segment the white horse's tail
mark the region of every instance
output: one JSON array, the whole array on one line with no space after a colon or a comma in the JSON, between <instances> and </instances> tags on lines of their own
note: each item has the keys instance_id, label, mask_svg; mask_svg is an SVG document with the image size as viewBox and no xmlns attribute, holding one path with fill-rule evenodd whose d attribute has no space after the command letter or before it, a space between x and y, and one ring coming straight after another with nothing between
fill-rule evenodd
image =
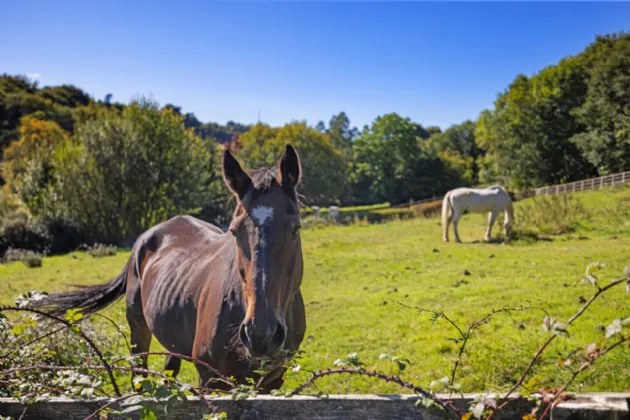
<instances>
[{"instance_id":1,"label":"white horse's tail","mask_svg":"<svg viewBox=\"0 0 630 420\"><path fill-rule=\"evenodd\" d=\"M447 239L449 223L449 219L452 213L452 206L451 202L450 197L451 192L450 191L443 197L442 210L442 223L443 237L446 241Z\"/></svg>"}]
</instances>

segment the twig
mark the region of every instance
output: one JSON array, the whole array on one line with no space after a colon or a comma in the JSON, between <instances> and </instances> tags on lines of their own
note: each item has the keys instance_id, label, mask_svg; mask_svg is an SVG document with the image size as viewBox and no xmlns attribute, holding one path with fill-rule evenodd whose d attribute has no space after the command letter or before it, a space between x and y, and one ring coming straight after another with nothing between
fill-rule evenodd
<instances>
[{"instance_id":1,"label":"twig","mask_svg":"<svg viewBox=\"0 0 630 420\"><path fill-rule=\"evenodd\" d=\"M80 369L101 370L106 369L106 366L97 365L69 366L31 365L33 366L28 366L8 369L0 372L0 375L5 376L15 373L37 370L75 370ZM172 380L177 385L181 387L183 384L175 379L169 377L163 373L143 368L120 366L113 366L112 369L119 371L136 373L154 375L162 378ZM190 390L193 395L197 397L209 408L215 411L217 407L212 402L207 399L199 392L195 388L191 387ZM117 395L117 397L122 397L122 395Z\"/></svg>"},{"instance_id":2,"label":"twig","mask_svg":"<svg viewBox=\"0 0 630 420\"><path fill-rule=\"evenodd\" d=\"M0 359L6 358L17 351L21 348L26 347L38 341L55 334L69 327L65 326L64 326L57 329L47 333L39 336L20 346L15 348L4 354L0 356Z\"/></svg>"},{"instance_id":3,"label":"twig","mask_svg":"<svg viewBox=\"0 0 630 420\"><path fill-rule=\"evenodd\" d=\"M113 374L111 367L107 362L101 352L93 341L84 333L79 329L74 332L82 337L95 352L103 364L108 373L110 380L115 392L118 397L122 396ZM57 316L37 309L29 308L21 308L13 306L0 306L0 312L5 311L28 312L37 314L54 320L65 325L67 327L72 327L73 324Z\"/></svg>"},{"instance_id":4,"label":"twig","mask_svg":"<svg viewBox=\"0 0 630 420\"><path fill-rule=\"evenodd\" d=\"M592 366L598 359L625 342L630 341L630 336L628 337L624 337L619 340L603 351L590 361L585 363L576 371L573 374L566 384L555 393L553 399L547 406L545 410L540 417L540 420L544 419L548 413L551 408L562 395L566 390L580 374Z\"/></svg>"},{"instance_id":5,"label":"twig","mask_svg":"<svg viewBox=\"0 0 630 420\"><path fill-rule=\"evenodd\" d=\"M462 413L449 402L445 402L427 392L423 389L417 386L403 380L395 376L385 375L380 373L359 368L337 368L335 369L320 370L312 374L312 376L292 391L292 395L297 395L320 378L331 375L340 374L353 374L366 376L380 379L388 382L392 382L411 390L422 397L430 399L434 401L443 407L451 410L458 414Z\"/></svg>"},{"instance_id":6,"label":"twig","mask_svg":"<svg viewBox=\"0 0 630 420\"><path fill-rule=\"evenodd\" d=\"M118 324L112 319L100 313L92 313L91 316L98 316L103 318L111 323L116 329L118 333L122 336L124 340L129 353L132 353L132 348L129 342L127 337L122 330Z\"/></svg>"},{"instance_id":7,"label":"twig","mask_svg":"<svg viewBox=\"0 0 630 420\"><path fill-rule=\"evenodd\" d=\"M522 385L525 380L540 356L552 341L556 338L557 334L552 334L537 351L521 376L516 383L515 383L501 400L504 401L498 406L498 410L504 408L509 402L508 397L517 389ZM591 297L566 323L568 325L572 324L576 319L580 317L589 306L602 294L608 290L628 280L628 277L623 277L615 280L603 288L598 286L598 290ZM492 416L492 413L489 417L489 420Z\"/></svg>"},{"instance_id":8,"label":"twig","mask_svg":"<svg viewBox=\"0 0 630 420\"><path fill-rule=\"evenodd\" d=\"M219 376L219 378L214 378L210 380L223 382L232 387L236 387L236 384L228 378L213 367L207 363L198 359L188 356L182 354L169 352L143 352L139 353L132 354L132 357L146 356L153 355L162 355L178 357L196 364L203 366L212 372ZM122 361L127 360L127 357L123 357L115 360L110 363L114 365Z\"/></svg>"},{"instance_id":9,"label":"twig","mask_svg":"<svg viewBox=\"0 0 630 420\"><path fill-rule=\"evenodd\" d=\"M115 399L104 405L100 407L95 411L88 416L83 419L85 420L89 420L96 417L99 413L115 404L125 400L125 399L132 398L130 397L141 395L138 393L134 393L132 394L126 395Z\"/></svg>"},{"instance_id":10,"label":"twig","mask_svg":"<svg viewBox=\"0 0 630 420\"><path fill-rule=\"evenodd\" d=\"M496 314L505 312L508 313L515 311L523 311L535 309L539 309L548 315L547 311L541 307L529 306L516 308L504 307L500 309L494 309L480 319L469 324L465 332L450 318L442 311L430 310L422 308L409 306L399 302L398 303L402 306L409 309L414 309L425 313L429 313L435 316L439 316L443 318L457 330L462 340L458 355L451 371L450 380L450 384L453 385L455 381L457 371L466 347L468 341L471 335L472 331L484 323L490 318Z\"/></svg>"}]
</instances>

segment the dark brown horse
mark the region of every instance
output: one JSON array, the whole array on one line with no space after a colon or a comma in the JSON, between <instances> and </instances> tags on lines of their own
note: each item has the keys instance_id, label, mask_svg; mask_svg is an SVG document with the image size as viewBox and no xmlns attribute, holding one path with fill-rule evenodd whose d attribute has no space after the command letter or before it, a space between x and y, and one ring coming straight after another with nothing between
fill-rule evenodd
<instances>
[{"instance_id":1,"label":"dark brown horse","mask_svg":"<svg viewBox=\"0 0 630 420\"><path fill-rule=\"evenodd\" d=\"M264 378L262 392L268 392L281 386L285 369L280 363L295 353L302 341L306 327L304 305L300 290L303 272L298 201L296 188L300 180L300 163L296 150L288 144L277 169L263 169L247 174L227 149L223 154L223 178L236 197L237 204L229 230L225 233L215 226L189 216L179 216L155 226L141 235L134 244L131 255L124 270L109 283L85 288L81 290L51 294L42 304L60 315L70 308L81 308L85 315L101 310L126 294L126 315L130 328L134 354L148 352L153 334L168 351L204 361L226 376L233 376L242 384L248 377L255 378L260 359L269 360L274 369ZM182 359L168 356L165 368L178 374ZM197 364L201 385L216 376L206 368Z\"/></svg>"}]
</instances>

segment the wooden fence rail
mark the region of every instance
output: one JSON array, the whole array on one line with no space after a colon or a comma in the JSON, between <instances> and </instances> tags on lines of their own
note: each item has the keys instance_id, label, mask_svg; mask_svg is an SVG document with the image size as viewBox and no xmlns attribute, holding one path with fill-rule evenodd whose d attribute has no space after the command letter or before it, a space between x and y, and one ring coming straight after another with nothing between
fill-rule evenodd
<instances>
[{"instance_id":1,"label":"wooden fence rail","mask_svg":"<svg viewBox=\"0 0 630 420\"><path fill-rule=\"evenodd\" d=\"M589 179L568 183L536 188L535 193L536 196L545 195L551 195L602 188L602 187L623 184L630 182L630 172L622 172Z\"/></svg>"}]
</instances>

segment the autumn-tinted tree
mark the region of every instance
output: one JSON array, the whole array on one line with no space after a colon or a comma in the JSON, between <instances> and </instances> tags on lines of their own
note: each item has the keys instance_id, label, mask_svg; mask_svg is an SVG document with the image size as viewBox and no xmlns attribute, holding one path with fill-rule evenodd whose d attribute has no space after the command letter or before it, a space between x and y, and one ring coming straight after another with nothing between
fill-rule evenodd
<instances>
[{"instance_id":1,"label":"autumn-tinted tree","mask_svg":"<svg viewBox=\"0 0 630 420\"><path fill-rule=\"evenodd\" d=\"M28 116L21 119L19 130L19 139L11 143L9 147L4 150L1 168L2 176L6 182L5 189L16 195L28 208L33 215L55 217L60 210L55 192L56 184L55 157L56 150L69 141L68 133L61 129L55 122L39 120L33 117Z\"/></svg>"}]
</instances>

